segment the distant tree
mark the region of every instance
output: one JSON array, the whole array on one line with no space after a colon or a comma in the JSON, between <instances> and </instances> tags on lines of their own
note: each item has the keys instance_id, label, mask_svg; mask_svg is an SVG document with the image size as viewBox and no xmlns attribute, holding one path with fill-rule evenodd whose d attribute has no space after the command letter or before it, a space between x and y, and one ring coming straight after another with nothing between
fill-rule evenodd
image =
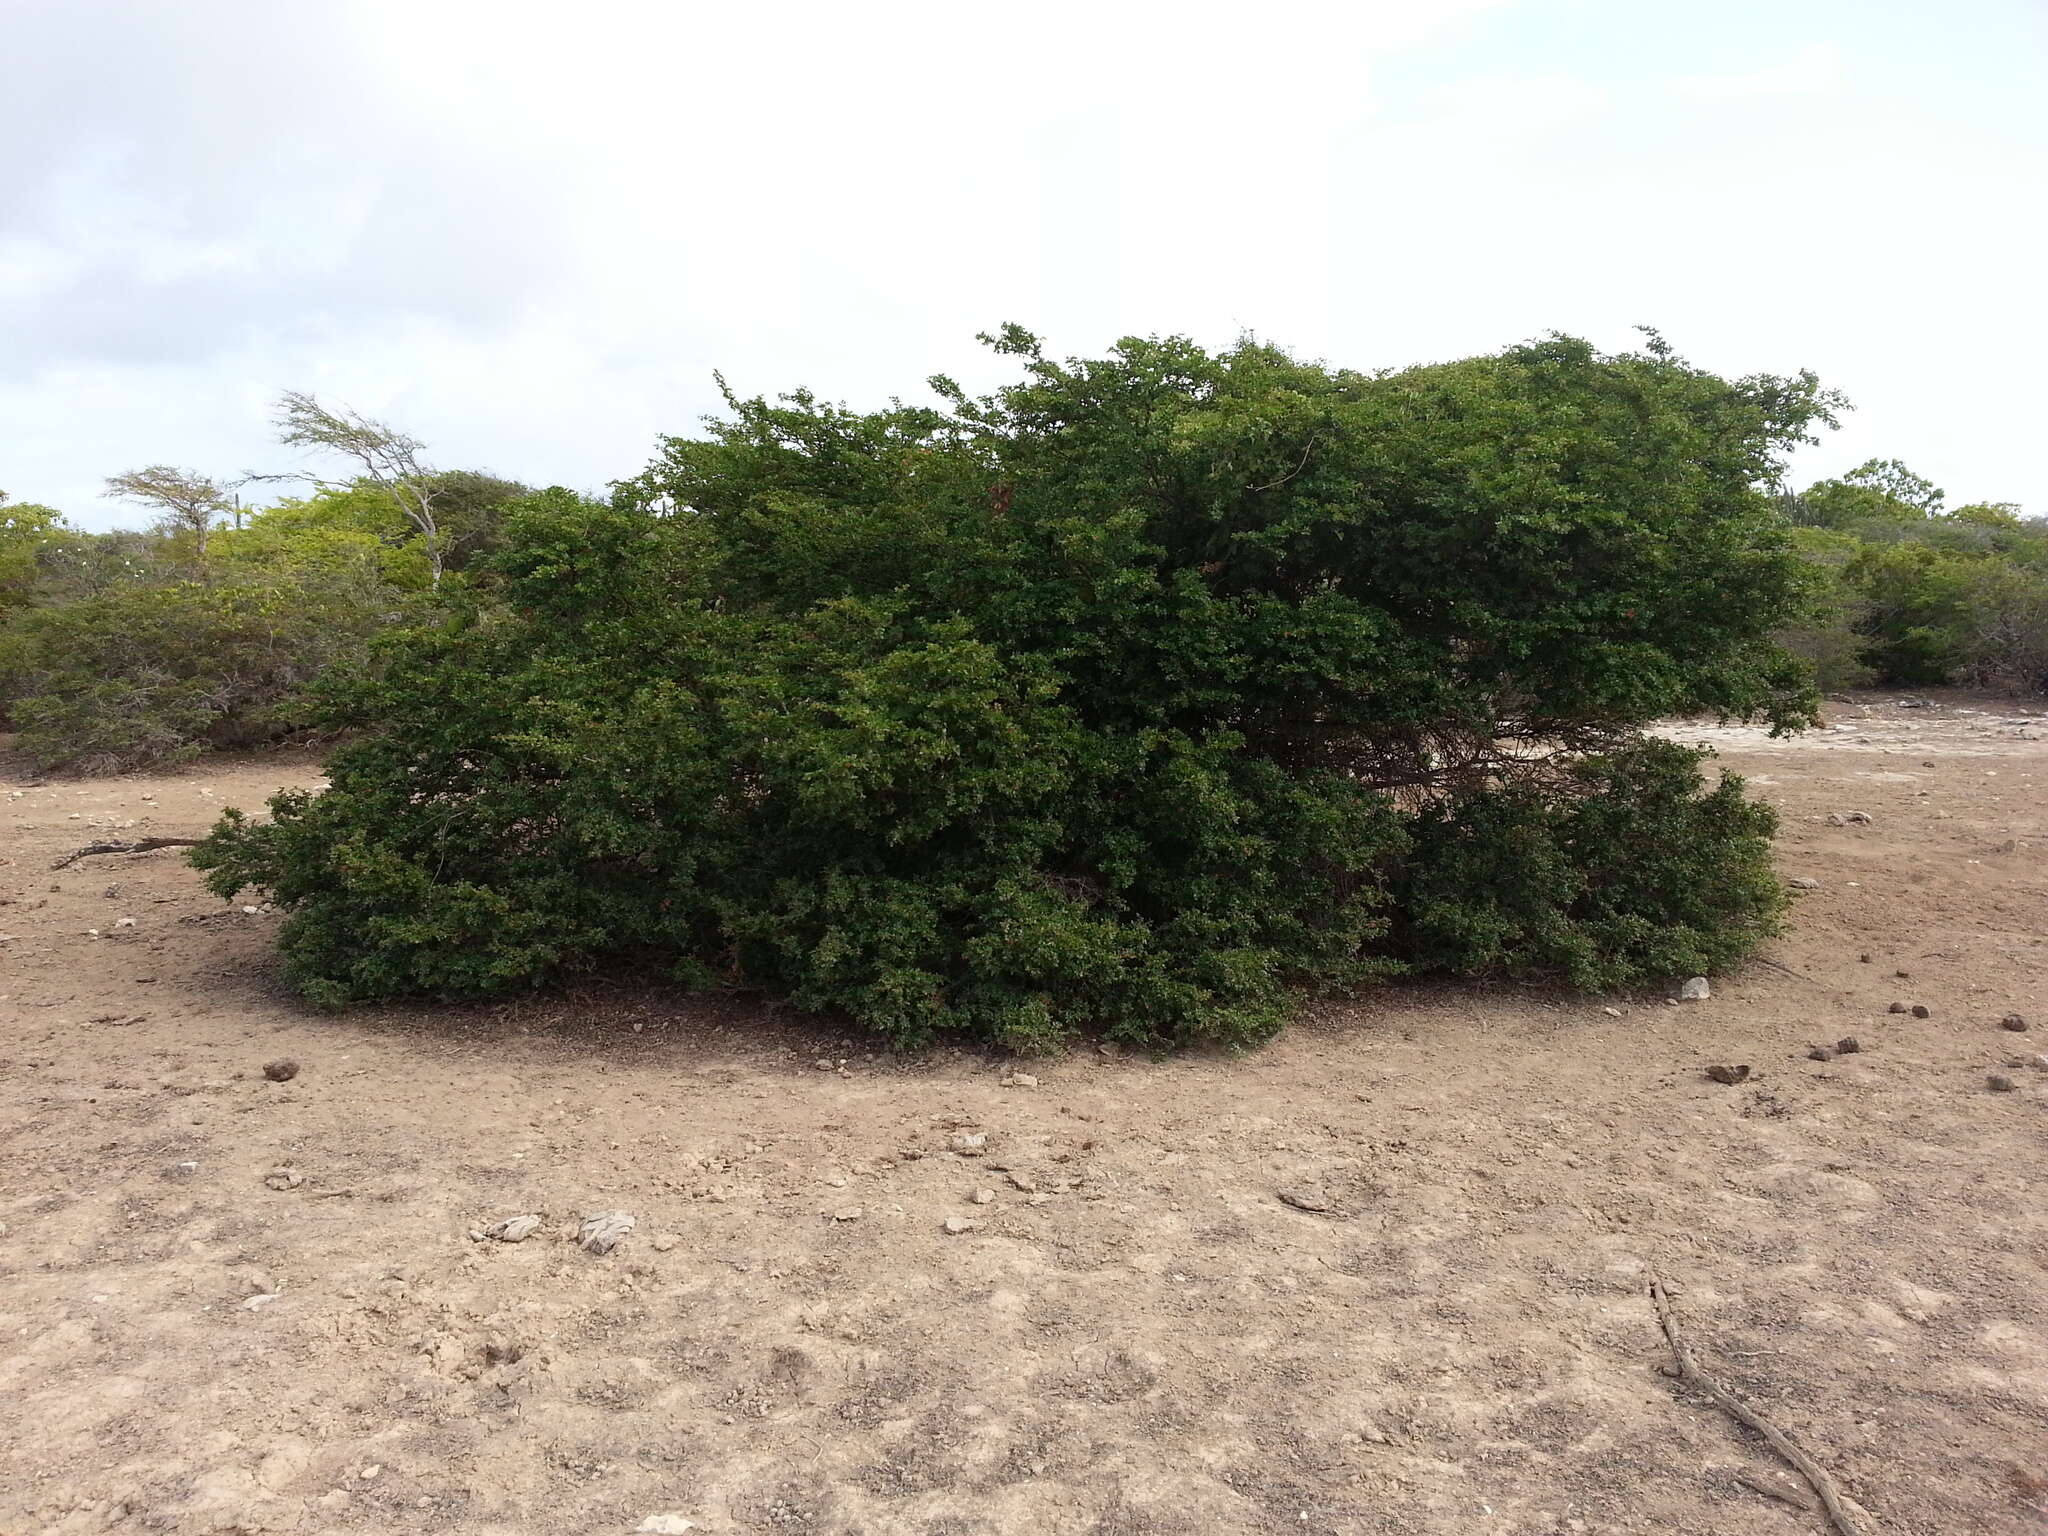
<instances>
[{"instance_id":1,"label":"distant tree","mask_svg":"<svg viewBox=\"0 0 2048 1536\"><path fill-rule=\"evenodd\" d=\"M173 536L191 535L197 565L206 567L209 541L218 519L231 511L233 504L230 488L197 472L164 465L155 465L108 478L107 496L152 508L158 513L157 529Z\"/></svg>"},{"instance_id":2,"label":"distant tree","mask_svg":"<svg viewBox=\"0 0 2048 1536\"><path fill-rule=\"evenodd\" d=\"M436 474L437 507L447 569L468 572L503 545L507 509L511 504L533 494L533 488L483 471L453 470Z\"/></svg>"},{"instance_id":3,"label":"distant tree","mask_svg":"<svg viewBox=\"0 0 2048 1536\"><path fill-rule=\"evenodd\" d=\"M1916 524L1941 515L1943 492L1896 460L1872 460L1837 478L1819 481L1791 499L1787 509L1790 520L1804 526L1834 529Z\"/></svg>"},{"instance_id":4,"label":"distant tree","mask_svg":"<svg viewBox=\"0 0 2048 1536\"><path fill-rule=\"evenodd\" d=\"M0 492L0 615L28 602L39 570L39 556L44 546L64 530L62 515L53 508L35 503L12 503L5 492Z\"/></svg>"},{"instance_id":5,"label":"distant tree","mask_svg":"<svg viewBox=\"0 0 2048 1536\"><path fill-rule=\"evenodd\" d=\"M2022 528L2025 522L2019 504L2001 502L1970 503L1955 509L1947 515L1951 521L1996 530L2016 530Z\"/></svg>"},{"instance_id":6,"label":"distant tree","mask_svg":"<svg viewBox=\"0 0 2048 1536\"><path fill-rule=\"evenodd\" d=\"M438 584L445 570L446 550L439 509L445 495L445 477L427 466L421 457L425 444L408 434L348 408L325 406L311 393L287 389L278 398L275 417L281 441L288 445L329 452L354 461L363 477L382 489L419 531L427 557L431 582ZM257 479L300 478L327 490L334 484L314 475L261 476Z\"/></svg>"},{"instance_id":7,"label":"distant tree","mask_svg":"<svg viewBox=\"0 0 2048 1536\"><path fill-rule=\"evenodd\" d=\"M1871 459L1841 477L1845 483L1870 488L1896 501L1915 508L1928 517L1940 515L1945 493L1930 482L1907 468L1901 461Z\"/></svg>"}]
</instances>

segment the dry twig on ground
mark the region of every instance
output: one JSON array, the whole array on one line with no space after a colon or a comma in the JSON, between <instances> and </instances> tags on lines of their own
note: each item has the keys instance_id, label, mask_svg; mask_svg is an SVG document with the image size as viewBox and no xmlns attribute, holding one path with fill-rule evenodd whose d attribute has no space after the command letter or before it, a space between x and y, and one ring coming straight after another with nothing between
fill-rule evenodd
<instances>
[{"instance_id":1,"label":"dry twig on ground","mask_svg":"<svg viewBox=\"0 0 2048 1536\"><path fill-rule=\"evenodd\" d=\"M1758 1432L1814 1489L1830 1521L1843 1536L1871 1536L1871 1527L1850 1512L1830 1474L1778 1427L1737 1398L1699 1368L1683 1338L1666 1290L1659 1276L1652 1270L1648 1276L1649 1291L1664 1333L1674 1353L1681 1379L1704 1390L1721 1408L1742 1423Z\"/></svg>"},{"instance_id":2,"label":"dry twig on ground","mask_svg":"<svg viewBox=\"0 0 2048 1536\"><path fill-rule=\"evenodd\" d=\"M175 846L196 846L205 840L197 838L163 837L152 837L131 841L105 841L88 844L54 863L51 869L62 869L85 857L103 854L137 854Z\"/></svg>"}]
</instances>

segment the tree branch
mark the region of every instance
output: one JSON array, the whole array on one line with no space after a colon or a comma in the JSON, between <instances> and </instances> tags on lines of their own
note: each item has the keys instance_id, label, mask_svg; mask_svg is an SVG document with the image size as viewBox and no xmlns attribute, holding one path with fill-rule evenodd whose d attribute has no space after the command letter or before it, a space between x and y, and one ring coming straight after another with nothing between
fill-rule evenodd
<instances>
[{"instance_id":1,"label":"tree branch","mask_svg":"<svg viewBox=\"0 0 2048 1536\"><path fill-rule=\"evenodd\" d=\"M1831 1476L1781 1429L1729 1392L1697 1366L1684 1340L1668 1295L1660 1278L1653 1269L1648 1275L1649 1292L1661 1326L1674 1354L1680 1378L1704 1391L1720 1407L1743 1424L1759 1433L1815 1490L1828 1517L1841 1536L1870 1536L1872 1528L1851 1514Z\"/></svg>"}]
</instances>

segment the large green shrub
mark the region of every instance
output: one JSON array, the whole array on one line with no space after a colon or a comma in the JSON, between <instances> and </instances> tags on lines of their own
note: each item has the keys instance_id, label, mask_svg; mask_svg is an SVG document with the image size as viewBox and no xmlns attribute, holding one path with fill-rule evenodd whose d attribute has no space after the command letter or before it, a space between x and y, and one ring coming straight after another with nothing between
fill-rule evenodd
<instances>
[{"instance_id":1,"label":"large green shrub","mask_svg":"<svg viewBox=\"0 0 2048 1536\"><path fill-rule=\"evenodd\" d=\"M1760 484L1825 403L1810 378L1722 381L1653 349L1614 357L1562 338L1456 364L1371 376L1310 366L1255 344L1213 356L1184 341L1125 341L1109 358L1058 365L1012 329L998 347L1024 360L1025 381L985 401L934 380L948 408L852 413L810 399L738 400L705 439L668 439L656 463L603 507L550 491L513 513L485 584L452 594L455 617L384 640L375 670L330 685L329 720L370 733L335 755L326 792L278 798L266 824L231 814L194 858L220 893L265 886L290 913L281 938L293 978L320 1001L498 994L604 965L778 992L914 1043L945 1027L1033 1046L1087 1025L1136 1042L1256 1041L1284 1018L1290 982L1341 984L1406 965L1559 969L1592 984L1728 961L1767 926L1778 898L1762 862L1766 823L1729 787L1702 796L1690 757L1639 740L1650 718L1702 710L1796 726L1811 717L1805 671L1768 638L1803 610L1805 575ZM1669 858L1623 859L1667 834L1683 844Z\"/></svg>"}]
</instances>

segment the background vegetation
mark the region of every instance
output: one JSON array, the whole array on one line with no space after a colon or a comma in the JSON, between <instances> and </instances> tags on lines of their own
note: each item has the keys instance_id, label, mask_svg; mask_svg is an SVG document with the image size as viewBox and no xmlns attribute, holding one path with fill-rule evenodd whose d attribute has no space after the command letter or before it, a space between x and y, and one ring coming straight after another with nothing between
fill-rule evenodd
<instances>
[{"instance_id":1,"label":"background vegetation","mask_svg":"<svg viewBox=\"0 0 2048 1536\"><path fill-rule=\"evenodd\" d=\"M1947 509L1944 493L1896 461L1872 461L1839 478L1820 481L1781 500L1800 552L1820 574L1815 606L1804 622L1787 634L1787 643L1814 666L1820 686L1834 688L1869 683L1910 687L1958 683L2033 695L2048 691L2048 517L2026 517L2011 503L1978 503Z\"/></svg>"},{"instance_id":2,"label":"background vegetation","mask_svg":"<svg viewBox=\"0 0 2048 1536\"><path fill-rule=\"evenodd\" d=\"M528 488L488 474L423 467L414 441L364 417L326 411L310 396L291 393L283 398L279 428L287 442L325 448L356 472L336 482L305 474L271 478L304 483L305 492L246 507L236 489L199 473L160 464L109 478L108 494L154 513L147 529L94 534L74 529L55 509L0 499L0 712L31 764L44 771L111 773L181 761L209 749L251 746L295 736L312 725L305 686L328 669L344 672L365 664L369 637L422 608L442 572L471 572L496 548L506 507Z\"/></svg>"}]
</instances>

